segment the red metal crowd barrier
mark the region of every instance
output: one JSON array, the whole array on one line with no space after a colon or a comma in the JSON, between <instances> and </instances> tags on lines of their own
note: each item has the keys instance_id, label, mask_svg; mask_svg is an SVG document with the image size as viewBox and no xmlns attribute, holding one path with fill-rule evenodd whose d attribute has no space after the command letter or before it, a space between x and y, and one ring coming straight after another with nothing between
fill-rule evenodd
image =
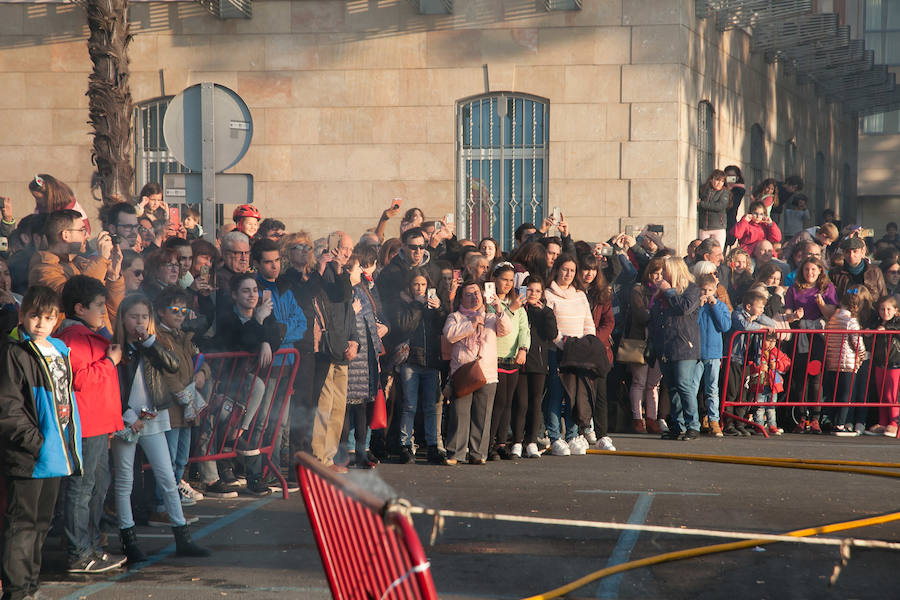
<instances>
[{"instance_id":1,"label":"red metal crowd barrier","mask_svg":"<svg viewBox=\"0 0 900 600\"><path fill-rule=\"evenodd\" d=\"M274 353L272 363L266 369L258 366L257 355L241 352L211 353L197 357L210 367L211 375L210 381L205 387L208 405L199 415L200 432L193 440L189 461L194 462L226 459L238 456L235 439L245 412L254 409L255 400L260 402L247 428L250 452L258 450L265 461L265 466L281 481L283 498L289 498L287 483L271 456L280 445L282 423L287 413L300 360L299 351L292 349L281 349ZM260 399L260 389L264 390Z\"/></svg>"},{"instance_id":2,"label":"red metal crowd barrier","mask_svg":"<svg viewBox=\"0 0 900 600\"><path fill-rule=\"evenodd\" d=\"M782 406L835 408L848 407L870 408L898 407L898 397L886 402L870 400L870 392L883 389L884 381L877 381L876 367L882 369L881 377L886 378L891 346L895 338L900 339L900 332L885 330L783 329L771 332L763 330L734 332L731 337L719 387L721 396L720 409L722 415L755 427L768 437L764 428L749 420L727 411L727 407L773 408ZM782 375L784 390L777 395L777 402L760 402L760 386L749 382L753 376L759 377L759 359L765 337L772 333L778 338L777 347L791 362ZM736 399L727 397L730 379L736 375L737 367L733 369L735 341L743 341L744 350L740 366L740 391ZM859 363L856 357L865 351L870 364L865 381L857 371L839 371L826 368L849 360ZM850 400L837 401L838 385L836 380L829 394L825 388L838 371L849 375ZM876 342L888 348L882 361L876 361L873 355ZM852 401L854 386L865 385L862 395L865 401ZM809 352L799 351L803 343ZM834 355L835 345L839 351Z\"/></svg>"},{"instance_id":3,"label":"red metal crowd barrier","mask_svg":"<svg viewBox=\"0 0 900 600\"><path fill-rule=\"evenodd\" d=\"M325 572L334 600L437 600L429 564L410 518L394 503L381 500L347 480L330 472L308 453L299 452L296 456L299 483L312 529L314 533Z\"/></svg>"}]
</instances>

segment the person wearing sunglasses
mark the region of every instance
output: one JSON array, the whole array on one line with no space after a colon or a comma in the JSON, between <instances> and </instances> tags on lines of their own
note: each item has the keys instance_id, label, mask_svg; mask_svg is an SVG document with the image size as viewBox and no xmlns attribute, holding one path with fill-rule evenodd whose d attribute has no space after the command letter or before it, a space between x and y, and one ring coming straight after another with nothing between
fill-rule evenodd
<instances>
[{"instance_id":1,"label":"person wearing sunglasses","mask_svg":"<svg viewBox=\"0 0 900 600\"><path fill-rule=\"evenodd\" d=\"M384 312L389 321L390 331L400 330L396 322L397 313L402 306L401 293L407 287L406 283L414 274L424 274L430 282L441 282L441 274L439 266L432 260L423 231L418 226L405 230L401 235L401 247L399 252L390 263L384 266L375 281L381 299ZM396 345L405 340L397 340L389 333L385 340L389 354ZM449 302L449 296L444 297L447 292L442 286L439 293L443 302Z\"/></svg>"},{"instance_id":2,"label":"person wearing sunglasses","mask_svg":"<svg viewBox=\"0 0 900 600\"><path fill-rule=\"evenodd\" d=\"M168 286L177 285L180 271L180 265L177 250L170 248L161 248L147 256L145 263L146 267L144 277L139 290L149 297L153 302L160 292Z\"/></svg>"},{"instance_id":3,"label":"person wearing sunglasses","mask_svg":"<svg viewBox=\"0 0 900 600\"><path fill-rule=\"evenodd\" d=\"M111 331L117 307L125 295L124 281L121 275L122 254L120 249L113 244L109 232L101 231L95 242L97 254L88 258L83 256L87 249L88 230L85 226L81 215L75 210L64 209L52 212L48 215L44 231L48 246L47 250L39 251L33 260L29 275L29 286L42 285L60 292L68 279L75 275L84 274L99 280L105 285L109 293L108 309L104 325L107 331Z\"/></svg>"}]
</instances>

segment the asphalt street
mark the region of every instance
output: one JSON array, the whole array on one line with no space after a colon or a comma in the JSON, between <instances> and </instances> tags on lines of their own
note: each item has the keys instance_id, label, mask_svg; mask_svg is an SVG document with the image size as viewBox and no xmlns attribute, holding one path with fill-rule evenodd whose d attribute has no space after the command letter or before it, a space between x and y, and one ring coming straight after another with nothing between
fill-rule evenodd
<instances>
[{"instance_id":1,"label":"asphalt street","mask_svg":"<svg viewBox=\"0 0 900 600\"><path fill-rule=\"evenodd\" d=\"M351 471L350 477L378 494L397 495L423 507L520 515L763 533L774 533L900 511L900 480L856 474L603 455L492 462L482 466L381 465L373 472ZM50 598L69 600L211 598L331 598L299 494L286 501L277 496L263 499L205 500L188 510L201 518L194 528L195 538L215 552L209 559L178 559L171 555L171 534L163 528L140 527L141 542L153 559L138 569L106 576L74 578L46 571L43 590ZM439 596L451 599L516 599L546 591L606 566L671 551L727 541L716 538L449 518L431 547L428 543L434 521L424 515L414 518L430 561ZM898 551L855 548L833 587L828 581L840 559L838 547L781 543L640 569L589 584L567 598L625 598L710 599L755 598L837 599L897 597L900 581ZM663 441L649 436L613 436L618 450L900 462L900 443L881 437L844 438L789 435L778 438L705 438L692 442ZM853 537L900 542L900 522L841 533L835 537Z\"/></svg>"}]
</instances>

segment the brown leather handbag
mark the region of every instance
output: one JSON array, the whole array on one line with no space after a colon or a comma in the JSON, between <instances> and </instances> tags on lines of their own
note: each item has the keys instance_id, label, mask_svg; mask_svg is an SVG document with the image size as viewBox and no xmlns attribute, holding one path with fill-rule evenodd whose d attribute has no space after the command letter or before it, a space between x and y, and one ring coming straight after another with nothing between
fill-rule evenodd
<instances>
[{"instance_id":1,"label":"brown leather handbag","mask_svg":"<svg viewBox=\"0 0 900 600\"><path fill-rule=\"evenodd\" d=\"M452 374L451 379L454 395L457 398L466 396L476 391L486 384L486 378L480 366L481 353L482 347L480 342L476 358L472 361L462 365Z\"/></svg>"}]
</instances>

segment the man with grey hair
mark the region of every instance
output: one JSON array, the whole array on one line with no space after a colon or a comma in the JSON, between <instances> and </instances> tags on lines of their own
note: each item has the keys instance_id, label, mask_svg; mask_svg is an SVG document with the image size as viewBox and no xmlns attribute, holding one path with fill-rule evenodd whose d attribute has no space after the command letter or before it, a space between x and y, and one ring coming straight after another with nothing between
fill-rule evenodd
<instances>
[{"instance_id":1,"label":"man with grey hair","mask_svg":"<svg viewBox=\"0 0 900 600\"><path fill-rule=\"evenodd\" d=\"M328 239L338 239L337 247L330 252L324 252L317 257L318 267L311 275L311 280L318 278L314 300L320 308L325 322L321 340L315 354L315 369L313 385L313 398L317 398L316 410L311 429L311 448L317 459L334 471L341 473L347 472L346 467L333 464L341 436L346 408L348 379L348 365L355 357L359 349L355 314L352 304L353 295L348 273L344 269L352 253L353 239L345 233L338 231L331 234Z\"/></svg>"}]
</instances>

